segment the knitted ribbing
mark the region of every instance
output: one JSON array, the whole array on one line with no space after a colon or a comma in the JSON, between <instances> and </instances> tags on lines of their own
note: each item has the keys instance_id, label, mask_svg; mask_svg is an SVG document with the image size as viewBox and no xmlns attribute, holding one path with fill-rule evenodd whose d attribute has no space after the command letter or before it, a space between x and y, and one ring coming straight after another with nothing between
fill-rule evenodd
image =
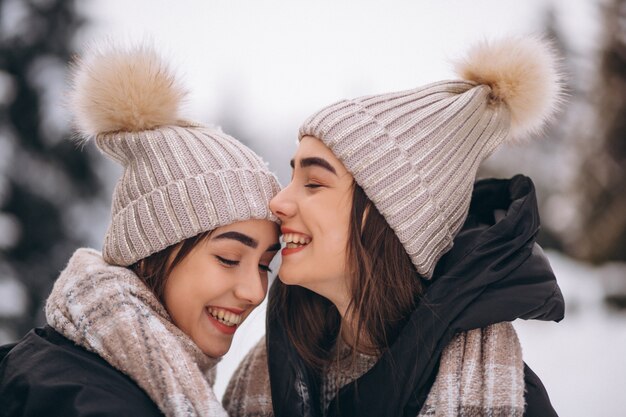
<instances>
[{"instance_id":1,"label":"knitted ribbing","mask_svg":"<svg viewBox=\"0 0 626 417\"><path fill-rule=\"evenodd\" d=\"M509 115L506 106L491 106L490 87L464 81L445 81L427 85L418 89L341 101L324 108L305 121L300 130L299 138L309 135L320 139L343 163L395 232L411 259L418 273L427 278L431 278L437 259L451 247L453 239L465 220L478 165L506 138L509 130Z\"/></svg>"},{"instance_id":2,"label":"knitted ribbing","mask_svg":"<svg viewBox=\"0 0 626 417\"><path fill-rule=\"evenodd\" d=\"M235 139L215 129L182 123L181 126L162 126L157 129L137 132L117 132L100 134L96 138L97 147L124 166L124 171L114 190L112 206L112 220L104 240L103 256L106 261L115 265L127 266L167 247L206 231L235 222L253 219L277 220L269 209L269 201L281 189L275 177L255 153Z\"/></svg>"}]
</instances>

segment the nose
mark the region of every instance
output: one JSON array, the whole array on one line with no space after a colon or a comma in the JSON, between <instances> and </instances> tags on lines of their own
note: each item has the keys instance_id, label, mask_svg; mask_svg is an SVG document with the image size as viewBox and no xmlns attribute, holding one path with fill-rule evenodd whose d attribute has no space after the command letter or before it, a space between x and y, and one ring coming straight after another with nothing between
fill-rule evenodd
<instances>
[{"instance_id":1,"label":"nose","mask_svg":"<svg viewBox=\"0 0 626 417\"><path fill-rule=\"evenodd\" d=\"M267 288L266 280L258 271L247 273L241 278L234 291L236 298L248 304L255 306L259 305L266 296Z\"/></svg>"},{"instance_id":2,"label":"nose","mask_svg":"<svg viewBox=\"0 0 626 417\"><path fill-rule=\"evenodd\" d=\"M283 220L294 215L296 211L296 205L294 200L292 197L292 182L287 187L283 188L277 195L272 198L269 205L272 212L278 217Z\"/></svg>"}]
</instances>

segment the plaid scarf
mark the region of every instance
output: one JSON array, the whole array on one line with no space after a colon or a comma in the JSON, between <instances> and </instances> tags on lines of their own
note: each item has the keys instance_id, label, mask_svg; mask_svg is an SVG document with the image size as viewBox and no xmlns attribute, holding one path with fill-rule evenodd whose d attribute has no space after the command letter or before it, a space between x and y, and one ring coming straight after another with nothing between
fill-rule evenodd
<instances>
[{"instance_id":1,"label":"plaid scarf","mask_svg":"<svg viewBox=\"0 0 626 417\"><path fill-rule=\"evenodd\" d=\"M126 268L109 265L102 258L99 252L89 249L78 249L74 254L56 282L46 305L47 322L57 331L80 346L101 356L112 366L132 378L150 397L166 416L227 416L212 390L216 360L207 356L179 329L173 324L166 310L153 294L133 272Z\"/></svg>"},{"instance_id":2,"label":"plaid scarf","mask_svg":"<svg viewBox=\"0 0 626 417\"><path fill-rule=\"evenodd\" d=\"M440 417L465 416L522 417L524 412L524 368L520 344L513 326L507 322L491 325L482 329L477 329L462 333L456 336L443 352L437 377L420 412L419 417L433 416Z\"/></svg>"},{"instance_id":3,"label":"plaid scarf","mask_svg":"<svg viewBox=\"0 0 626 417\"><path fill-rule=\"evenodd\" d=\"M424 405L419 413L419 417L485 416L504 417L522 417L524 410L524 393L525 385L521 347L513 326L508 321L458 334L443 351L437 376ZM232 377L224 397L224 405L231 417L274 416L273 412L268 373L266 344L264 338L248 354ZM341 387L353 381L369 370L376 360L364 355L357 355L357 361L332 361L322 377L322 397L320 401L326 409ZM335 369L343 365L349 364L349 369ZM329 411L324 408L323 415ZM350 376L341 378L337 375Z\"/></svg>"}]
</instances>

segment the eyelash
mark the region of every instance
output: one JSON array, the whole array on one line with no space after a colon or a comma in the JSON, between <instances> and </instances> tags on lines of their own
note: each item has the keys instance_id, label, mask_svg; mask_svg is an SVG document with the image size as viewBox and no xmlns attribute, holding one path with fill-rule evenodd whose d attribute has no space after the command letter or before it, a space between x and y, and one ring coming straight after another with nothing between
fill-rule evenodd
<instances>
[{"instance_id":1,"label":"eyelash","mask_svg":"<svg viewBox=\"0 0 626 417\"><path fill-rule=\"evenodd\" d=\"M239 265L239 261L236 261L221 257L216 255L217 256L215 256L218 261L224 265L229 267L233 267Z\"/></svg>"},{"instance_id":2,"label":"eyelash","mask_svg":"<svg viewBox=\"0 0 626 417\"><path fill-rule=\"evenodd\" d=\"M260 263L259 268L265 272L270 273L272 273L273 272L271 268L268 267L270 266L266 266L261 264Z\"/></svg>"},{"instance_id":3,"label":"eyelash","mask_svg":"<svg viewBox=\"0 0 626 417\"><path fill-rule=\"evenodd\" d=\"M230 267L238 266L240 262L224 258L220 256L215 255L216 259L225 266ZM265 265L259 264L259 268L265 272L272 273L272 269Z\"/></svg>"},{"instance_id":4,"label":"eyelash","mask_svg":"<svg viewBox=\"0 0 626 417\"><path fill-rule=\"evenodd\" d=\"M307 188L314 189L322 187L323 186L319 184L307 183L309 184L305 184L306 189Z\"/></svg>"}]
</instances>

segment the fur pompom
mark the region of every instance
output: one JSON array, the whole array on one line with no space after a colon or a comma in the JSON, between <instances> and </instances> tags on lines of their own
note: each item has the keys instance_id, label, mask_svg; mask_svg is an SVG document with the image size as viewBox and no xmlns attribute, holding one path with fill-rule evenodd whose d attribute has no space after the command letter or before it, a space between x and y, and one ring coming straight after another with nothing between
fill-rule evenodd
<instances>
[{"instance_id":1,"label":"fur pompom","mask_svg":"<svg viewBox=\"0 0 626 417\"><path fill-rule=\"evenodd\" d=\"M89 137L100 133L116 131L136 131L149 130L162 125L175 124L179 119L179 108L186 93L169 69L153 49L147 46L128 48L116 48L110 45L103 48L95 48L88 54L74 65L72 76L72 88L69 99L70 104L77 128L82 135Z\"/></svg>"},{"instance_id":2,"label":"fur pompom","mask_svg":"<svg viewBox=\"0 0 626 417\"><path fill-rule=\"evenodd\" d=\"M469 50L465 58L456 63L456 71L463 79L491 87L493 101L503 102L508 106L511 116L511 138L518 139L540 132L546 121L552 117L563 99L563 84L556 54L549 42L537 37L507 38L496 42L484 41Z\"/></svg>"}]
</instances>

